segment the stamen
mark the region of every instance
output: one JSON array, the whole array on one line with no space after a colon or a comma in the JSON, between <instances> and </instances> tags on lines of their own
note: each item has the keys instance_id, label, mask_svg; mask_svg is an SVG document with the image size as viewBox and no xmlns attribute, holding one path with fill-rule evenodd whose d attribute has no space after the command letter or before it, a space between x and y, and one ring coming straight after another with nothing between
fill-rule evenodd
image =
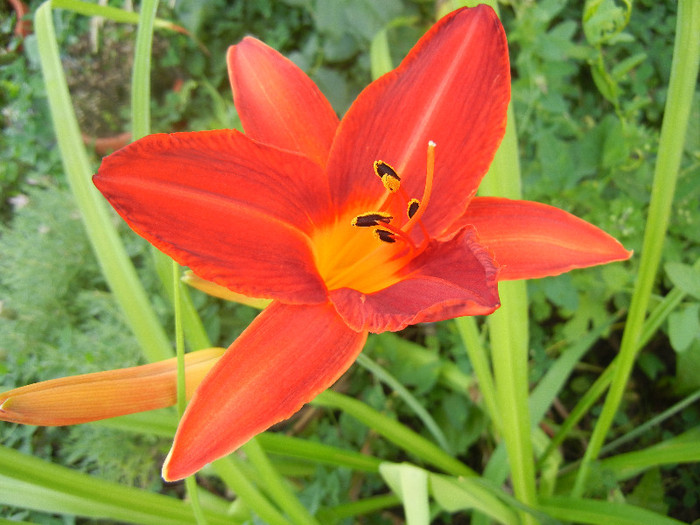
<instances>
[{"instance_id":1,"label":"stamen","mask_svg":"<svg viewBox=\"0 0 700 525\"><path fill-rule=\"evenodd\" d=\"M362 227L367 227L378 226L380 222L384 223L388 223L394 218L387 213L381 212L371 212L354 217L351 222L351 226Z\"/></svg>"},{"instance_id":2,"label":"stamen","mask_svg":"<svg viewBox=\"0 0 700 525\"><path fill-rule=\"evenodd\" d=\"M376 238L382 242L391 243L395 243L396 241L395 237L393 232L378 228L373 231Z\"/></svg>"},{"instance_id":3,"label":"stamen","mask_svg":"<svg viewBox=\"0 0 700 525\"><path fill-rule=\"evenodd\" d=\"M409 219L409 220L402 228L403 231L408 233L420 220L426 209L431 195L434 175L435 153L436 144L432 140L428 142L427 157L426 178L424 190L418 209Z\"/></svg>"},{"instance_id":4,"label":"stamen","mask_svg":"<svg viewBox=\"0 0 700 525\"><path fill-rule=\"evenodd\" d=\"M407 207L407 214L409 218L409 219L413 217L418 210L420 206L420 202L416 199L414 198L409 201Z\"/></svg>"},{"instance_id":5,"label":"stamen","mask_svg":"<svg viewBox=\"0 0 700 525\"><path fill-rule=\"evenodd\" d=\"M376 175L380 177L385 188L387 190L392 193L398 191L400 187L400 177L392 167L383 161L379 160L374 162L373 166Z\"/></svg>"}]
</instances>

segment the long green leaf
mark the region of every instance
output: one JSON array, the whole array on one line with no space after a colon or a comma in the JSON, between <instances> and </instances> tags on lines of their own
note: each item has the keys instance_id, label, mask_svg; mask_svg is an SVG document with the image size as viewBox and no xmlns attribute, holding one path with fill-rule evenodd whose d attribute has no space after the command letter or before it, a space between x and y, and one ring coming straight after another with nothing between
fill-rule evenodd
<instances>
[{"instance_id":1,"label":"long green leaf","mask_svg":"<svg viewBox=\"0 0 700 525\"><path fill-rule=\"evenodd\" d=\"M190 505L177 499L113 483L29 456L4 446L0 447L0 504L21 506L35 510L52 513L73 514L82 516L115 520L129 523L191 524L193 516ZM212 525L229 523L228 517L207 511L206 517Z\"/></svg>"},{"instance_id":2,"label":"long green leaf","mask_svg":"<svg viewBox=\"0 0 700 525\"><path fill-rule=\"evenodd\" d=\"M399 506L401 503L399 497L393 494L387 494L363 499L349 503L343 504L328 508L321 509L317 514L319 520L323 523L336 523L348 518L364 515L380 511L389 508Z\"/></svg>"},{"instance_id":3,"label":"long green leaf","mask_svg":"<svg viewBox=\"0 0 700 525\"><path fill-rule=\"evenodd\" d=\"M487 352L479 336L479 332L476 322L473 317L463 317L455 319L455 323L476 376L478 379L478 386L484 400L484 404L497 432L501 434L501 422L500 413L497 403L497 396L493 374Z\"/></svg>"},{"instance_id":4,"label":"long green leaf","mask_svg":"<svg viewBox=\"0 0 700 525\"><path fill-rule=\"evenodd\" d=\"M382 461L377 458L351 450L347 450L324 444L271 432L267 432L257 436L260 444L268 453L272 454L301 459L315 463L319 463L366 472L377 472Z\"/></svg>"},{"instance_id":5,"label":"long green leaf","mask_svg":"<svg viewBox=\"0 0 700 525\"><path fill-rule=\"evenodd\" d=\"M540 507L543 511L556 518L570 522L598 525L602 524L631 525L649 524L660 525L683 525L682 522L639 507L626 504L570 497L555 497L551 498L543 498Z\"/></svg>"},{"instance_id":6,"label":"long green leaf","mask_svg":"<svg viewBox=\"0 0 700 525\"><path fill-rule=\"evenodd\" d=\"M416 457L451 474L465 476L475 476L476 474L473 470L448 454L431 442L395 420L384 415L360 401L328 389L312 401L313 405L339 409L363 423Z\"/></svg>"},{"instance_id":7,"label":"long green leaf","mask_svg":"<svg viewBox=\"0 0 700 525\"><path fill-rule=\"evenodd\" d=\"M91 179L93 171L83 144L78 124L72 105L61 63L53 23L51 2L47 1L38 8L34 18L42 73L46 88L50 111L63 164L69 183L82 217L87 233L104 275L145 355L151 362L173 357L170 342L152 308L113 224L103 198L92 184Z\"/></svg>"},{"instance_id":8,"label":"long green leaf","mask_svg":"<svg viewBox=\"0 0 700 525\"><path fill-rule=\"evenodd\" d=\"M360 354L357 359L357 363L370 372L379 380L384 383L396 393L399 398L403 400L421 421L425 427L431 434L440 447L447 452L452 453L451 448L444 434L439 426L430 414L410 392L407 388L402 385L398 380L379 364L374 361L365 354Z\"/></svg>"},{"instance_id":9,"label":"long green leaf","mask_svg":"<svg viewBox=\"0 0 700 525\"><path fill-rule=\"evenodd\" d=\"M139 17L138 13L110 6L76 0L53 0L51 5L55 8L68 10L72 12L88 16L95 16L104 18L119 23L137 24L139 21ZM187 31L169 21L161 19L155 19L154 22L155 27L169 29L181 33L187 34Z\"/></svg>"}]
</instances>

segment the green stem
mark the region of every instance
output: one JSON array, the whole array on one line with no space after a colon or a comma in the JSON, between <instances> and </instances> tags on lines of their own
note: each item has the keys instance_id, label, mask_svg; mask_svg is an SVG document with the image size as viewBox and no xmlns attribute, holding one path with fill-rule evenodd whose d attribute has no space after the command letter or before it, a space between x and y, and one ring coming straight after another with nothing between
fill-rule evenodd
<instances>
[{"instance_id":1,"label":"green stem","mask_svg":"<svg viewBox=\"0 0 700 525\"><path fill-rule=\"evenodd\" d=\"M618 358L618 362L605 403L592 435L576 480L573 495L578 496L583 494L591 464L598 456L620 404L630 374L636 358L651 293L663 250L688 123L700 59L700 3L695 0L680 0L677 17L677 31L667 99L661 133L650 204L642 249L642 259Z\"/></svg>"},{"instance_id":2,"label":"green stem","mask_svg":"<svg viewBox=\"0 0 700 525\"><path fill-rule=\"evenodd\" d=\"M131 90L131 108L132 132L134 139L141 138L150 132L150 83L152 44L154 25L159 0L144 0L141 4L136 40ZM185 351L182 315L183 310L180 291L179 266L174 260L171 266L172 298L174 306L177 365L177 408L180 419L183 415L187 406L184 356ZM200 525L207 523L199 501L196 479L192 476L185 479L185 485L196 521ZM156 256L167 260L167 256L159 252Z\"/></svg>"},{"instance_id":3,"label":"green stem","mask_svg":"<svg viewBox=\"0 0 700 525\"><path fill-rule=\"evenodd\" d=\"M36 35L42 72L58 145L66 175L82 217L87 234L106 280L125 316L127 323L137 339L146 357L151 361L166 359L172 356L170 342L152 308L115 228L103 198L92 184L91 177L93 170L82 142L80 131L72 104L61 62L53 23L51 2L46 2L37 9L35 16Z\"/></svg>"},{"instance_id":4,"label":"green stem","mask_svg":"<svg viewBox=\"0 0 700 525\"><path fill-rule=\"evenodd\" d=\"M526 288L524 281L499 282L499 291L502 307L488 318L496 392L503 436L508 454L511 476L516 497L527 506L536 507L537 501L534 461L528 400L529 395L528 360L528 317ZM521 179L514 114L511 105L508 110L508 122L504 138L489 171L480 186L480 195L498 196L516 199L521 198ZM524 523L535 523L533 516L522 511L521 518Z\"/></svg>"},{"instance_id":5,"label":"green stem","mask_svg":"<svg viewBox=\"0 0 700 525\"><path fill-rule=\"evenodd\" d=\"M473 317L464 317L455 319L455 322L478 381L479 389L483 397L486 409L497 433L501 434L501 421L496 396L496 390L492 371L487 352L480 339L477 324Z\"/></svg>"}]
</instances>

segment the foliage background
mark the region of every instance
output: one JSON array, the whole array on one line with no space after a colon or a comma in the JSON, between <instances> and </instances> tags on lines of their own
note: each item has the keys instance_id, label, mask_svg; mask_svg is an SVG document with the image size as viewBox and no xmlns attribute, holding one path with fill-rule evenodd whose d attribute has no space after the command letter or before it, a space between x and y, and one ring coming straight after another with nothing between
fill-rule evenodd
<instances>
[{"instance_id":1,"label":"foliage background","mask_svg":"<svg viewBox=\"0 0 700 525\"><path fill-rule=\"evenodd\" d=\"M623 32L610 32L582 22L582 2L559 0L513 0L500 6L509 40L513 72L513 102L520 144L524 198L554 204L595 223L639 254L673 51L676 1L637 0ZM3 390L54 377L132 365L143 359L98 268L65 180L48 114L34 34L22 39L13 34L15 18L1 5L0 99L3 107L0 157L0 370ZM386 28L395 65L434 19L435 3L421 0L342 0L214 1L162 3L157 15L183 26L192 36L158 30L154 46L152 131L212 129L237 126L223 57L227 47L247 34L255 35L293 59L316 81L340 115L371 78L370 46L377 32ZM638 257L631 261L528 283L530 306L530 380L534 386L570 345L598 328L604 334L579 363L541 427L552 434L617 353L622 322L636 276ZM450 452L481 472L496 443L456 325L444 322L371 338L365 353L398 378L433 416L446 437ZM67 10L55 16L62 58L83 132L100 135L127 131L133 27L107 22L100 26ZM179 493L182 487L164 487L158 471L169 440L95 425L51 429L2 424L0 434L3 445L108 479L156 491ZM700 299L692 287L697 271L683 287L690 292L641 352L610 439L624 435L700 389ZM620 483L601 470L598 496L636 504L689 522L699 519L700 467L695 463L658 467ZM693 265L700 250L700 101L696 93L663 263ZM279 430L400 463L406 453L344 413L310 408ZM387 492L381 476L320 465L290 465L303 504L312 511ZM355 366L336 387L430 438L414 412L394 392L363 367ZM192 293L211 340L226 347L256 314L253 310ZM123 239L163 324L172 334L172 311L156 274L148 246L122 226ZM641 449L700 426L700 407L691 403L615 451ZM561 446L565 469L581 458L600 407L594 407ZM0 508L6 517L42 523L64 523L66 519L13 507ZM680 283L671 270L661 273L655 287L657 301ZM367 517L368 523L391 523L400 510ZM209 478L207 489L225 496L222 486ZM443 512L437 522L460 522Z\"/></svg>"}]
</instances>

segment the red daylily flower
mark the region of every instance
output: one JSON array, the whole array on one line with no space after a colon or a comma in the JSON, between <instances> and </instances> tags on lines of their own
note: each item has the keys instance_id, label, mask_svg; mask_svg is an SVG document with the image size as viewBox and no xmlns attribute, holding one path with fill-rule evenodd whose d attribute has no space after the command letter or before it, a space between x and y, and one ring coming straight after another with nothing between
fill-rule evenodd
<instances>
[{"instance_id":1,"label":"red daylily flower","mask_svg":"<svg viewBox=\"0 0 700 525\"><path fill-rule=\"evenodd\" d=\"M331 384L354 362L369 332L398 331L411 324L493 312L499 305L497 281L555 275L569 270L629 258L629 252L603 231L559 209L531 202L474 196L503 136L510 93L509 59L504 31L492 9L483 6L455 11L438 22L417 44L398 68L366 87L340 122L325 97L305 74L290 61L251 37L230 48L227 59L235 103L246 134L234 130L150 135L105 158L93 182L132 229L200 277L238 293L273 300L233 344L199 386L183 418L163 470L165 480L180 479L233 450L273 424L288 417Z\"/></svg>"}]
</instances>

